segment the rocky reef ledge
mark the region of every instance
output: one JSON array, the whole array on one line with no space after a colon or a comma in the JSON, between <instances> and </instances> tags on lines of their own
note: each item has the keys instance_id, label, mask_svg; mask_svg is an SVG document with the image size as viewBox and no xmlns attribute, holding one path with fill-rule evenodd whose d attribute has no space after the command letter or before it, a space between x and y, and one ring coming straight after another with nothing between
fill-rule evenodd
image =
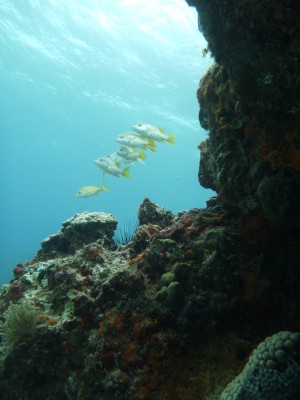
<instances>
[{"instance_id":1,"label":"rocky reef ledge","mask_svg":"<svg viewBox=\"0 0 300 400\"><path fill-rule=\"evenodd\" d=\"M200 124L209 132L208 139L199 145L201 152L199 180L203 186L215 190L216 195L208 201L206 208L183 211L176 216L145 198L139 210L139 226L127 244L117 245L113 235L118 223L113 216L98 212L78 214L64 223L61 230L44 241L34 260L14 267L14 280L0 289L1 330L0 363L0 391L2 400L175 400L267 400L298 400L300 391L300 256L300 213L299 80L300 26L298 22L299 8L297 1L243 0L236 2L232 0L187 0L198 9L200 29L208 40L208 48L216 62L201 80L198 91Z\"/></svg>"},{"instance_id":2,"label":"rocky reef ledge","mask_svg":"<svg viewBox=\"0 0 300 400\"><path fill-rule=\"evenodd\" d=\"M139 210L140 223L129 244L117 246L112 237L117 224L113 216L102 213L79 213L64 223L60 231L44 240L33 262L18 265L14 270L14 280L0 290L0 303L2 318L2 333L0 385L3 400L102 399L193 399L218 398L222 389L243 367L252 349L263 337L284 329L268 352L264 345L261 358L253 356L241 378L237 378L226 391L222 399L251 397L230 397L232 393L240 393L242 389L253 391L264 382L266 391L271 391L268 378L271 372L274 383L283 384L277 377L287 376L291 385L290 393L294 393L298 383L300 334L285 331L295 331L299 326L295 309L285 298L297 295L290 290L294 280L288 272L280 273L280 243L284 243L281 230L268 232L258 224L245 226L215 197L208 202L207 208L180 212L177 217L145 198ZM290 257L284 258L286 265L292 265L297 243L289 241Z\"/></svg>"}]
</instances>

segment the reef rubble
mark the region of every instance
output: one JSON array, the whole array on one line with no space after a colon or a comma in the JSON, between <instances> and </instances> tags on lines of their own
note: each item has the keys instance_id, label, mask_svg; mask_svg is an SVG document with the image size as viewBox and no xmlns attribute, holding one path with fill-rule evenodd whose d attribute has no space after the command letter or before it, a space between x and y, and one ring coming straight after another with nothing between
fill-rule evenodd
<instances>
[{"instance_id":1,"label":"reef rubble","mask_svg":"<svg viewBox=\"0 0 300 400\"><path fill-rule=\"evenodd\" d=\"M44 240L34 259L13 268L14 279L0 289L1 334L0 359L0 391L2 400L141 400L201 400L298 399L300 377L300 322L299 205L300 179L299 118L299 61L300 37L296 1L242 0L238 5L232 0L187 0L188 4L195 6L199 14L199 27L208 41L208 49L216 61L201 80L197 94L200 106L200 125L209 132L208 139L200 144L199 182L217 193L207 203L207 207L183 211L175 215L146 198L140 206L138 228L128 243L118 246L113 237L118 223L112 215L98 212L78 214L64 223L60 231Z\"/></svg>"}]
</instances>

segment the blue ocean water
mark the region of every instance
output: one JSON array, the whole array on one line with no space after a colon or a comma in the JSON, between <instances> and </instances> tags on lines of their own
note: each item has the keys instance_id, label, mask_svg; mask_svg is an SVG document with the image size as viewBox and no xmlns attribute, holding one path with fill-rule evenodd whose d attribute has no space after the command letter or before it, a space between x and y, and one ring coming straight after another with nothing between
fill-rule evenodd
<instances>
[{"instance_id":1,"label":"blue ocean water","mask_svg":"<svg viewBox=\"0 0 300 400\"><path fill-rule=\"evenodd\" d=\"M101 211L114 214L120 224L136 215L139 206L145 197L174 212L195 207L202 207L213 192L200 188L197 178L199 158L198 143L207 136L199 126L196 93L199 79L213 61L208 58L202 59L202 49L207 45L197 28L197 13L182 0L80 0L0 0L0 67L1 71L0 116L1 169L0 284L8 282L12 276L11 272L16 263L30 260L39 248L42 240L59 229L63 221L82 211ZM115 137L141 121L165 128L167 134L176 134L176 146L158 142L156 152L147 151L145 166L140 163L131 166L131 179L108 176L106 182L110 192L85 199L74 197L80 187L102 183L102 174L92 163L97 157L110 154L120 147L115 141Z\"/></svg>"}]
</instances>

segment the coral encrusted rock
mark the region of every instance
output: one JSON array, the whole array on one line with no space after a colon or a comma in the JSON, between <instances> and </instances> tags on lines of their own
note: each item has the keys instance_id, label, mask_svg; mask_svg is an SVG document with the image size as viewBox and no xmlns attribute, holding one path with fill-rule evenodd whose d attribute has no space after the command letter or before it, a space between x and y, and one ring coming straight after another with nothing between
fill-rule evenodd
<instances>
[{"instance_id":1,"label":"coral encrusted rock","mask_svg":"<svg viewBox=\"0 0 300 400\"><path fill-rule=\"evenodd\" d=\"M299 0L188 0L199 12L199 26L206 38L215 62L202 79L197 94L200 106L199 122L208 132L208 139L200 144L201 156L199 178L202 185L215 191L216 195L207 202L207 207L183 211L176 216L145 198L139 210L139 226L132 238L119 246L112 239L117 223L113 216L102 213L80 213L64 223L60 232L46 239L34 260L15 266L13 280L0 289L0 330L4 336L0 345L0 400L196 400L219 399L223 390L222 400L299 400L299 387L300 293L300 229L299 196L300 180L299 23ZM37 314L37 324L11 346L5 346L5 331L15 304L29 304Z\"/></svg>"},{"instance_id":2,"label":"coral encrusted rock","mask_svg":"<svg viewBox=\"0 0 300 400\"><path fill-rule=\"evenodd\" d=\"M100 240L104 241L108 244L113 242L112 237L117 226L117 222L113 215L100 212L83 212L74 216L66 221L62 225L62 229L55 234L48 236L41 244L41 249L38 253L39 260L52 258L61 255L74 254L75 251L85 245Z\"/></svg>"},{"instance_id":3,"label":"coral encrusted rock","mask_svg":"<svg viewBox=\"0 0 300 400\"><path fill-rule=\"evenodd\" d=\"M204 129L209 130L209 138L200 145L201 155L199 174L200 183L207 188L211 188L221 195L224 202L237 205L240 213L247 215L260 212L274 223L295 227L300 225L300 215L298 208L300 197L300 153L299 140L300 120L299 116L300 106L299 98L300 86L300 31L298 19L299 10L298 2L294 0L275 2L271 0L255 1L242 0L237 3L232 0L225 0L221 2L217 0L188 0L189 4L197 8L199 15L199 27L208 41L208 47L216 62L201 80L198 93L200 123Z\"/></svg>"},{"instance_id":4,"label":"coral encrusted rock","mask_svg":"<svg viewBox=\"0 0 300 400\"><path fill-rule=\"evenodd\" d=\"M149 199L145 198L139 208L138 215L140 225L148 224L161 225L159 226L167 225L174 217L174 215L169 211L164 210L162 207L154 203Z\"/></svg>"},{"instance_id":5,"label":"coral encrusted rock","mask_svg":"<svg viewBox=\"0 0 300 400\"><path fill-rule=\"evenodd\" d=\"M253 352L243 371L229 384L223 392L220 400L271 400L276 398L276 400L295 400L299 398L300 388L300 333L295 333L283 331L265 339Z\"/></svg>"}]
</instances>

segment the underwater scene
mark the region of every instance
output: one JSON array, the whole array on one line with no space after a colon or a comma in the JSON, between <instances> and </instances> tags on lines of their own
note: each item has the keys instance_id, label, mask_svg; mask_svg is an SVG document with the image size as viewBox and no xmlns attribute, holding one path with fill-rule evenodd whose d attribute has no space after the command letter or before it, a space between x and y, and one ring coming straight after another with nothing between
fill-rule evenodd
<instances>
[{"instance_id":1,"label":"underwater scene","mask_svg":"<svg viewBox=\"0 0 300 400\"><path fill-rule=\"evenodd\" d=\"M1 145L0 308L0 400L300 400L300 213L300 117L300 30L297 1L242 0L237 3L231 0L26 0L18 1L0 0L0 141Z\"/></svg>"},{"instance_id":2,"label":"underwater scene","mask_svg":"<svg viewBox=\"0 0 300 400\"><path fill-rule=\"evenodd\" d=\"M6 172L1 174L1 265L0 282L7 283L11 277L11 265L33 257L43 238L59 229L61 222L80 211L103 211L115 215L121 225L127 220L136 219L138 208L144 197L149 197L174 212L193 207L204 206L211 194L197 183L197 165L199 161L198 142L207 135L199 126L197 100L195 94L199 79L199 71L205 71L212 62L210 58L201 58L202 50L207 43L197 30L197 13L183 1L146 2L140 1L29 1L15 2L0 0L1 78L1 170ZM175 134L176 146L158 142L156 152L147 151L147 160L130 165L130 179L107 176L106 183L109 191L96 198L81 199L74 196L81 187L102 184L102 175L93 163L96 158L109 155L123 146L115 141L117 136L131 129L137 123L149 123L164 129L167 134Z\"/></svg>"}]
</instances>

